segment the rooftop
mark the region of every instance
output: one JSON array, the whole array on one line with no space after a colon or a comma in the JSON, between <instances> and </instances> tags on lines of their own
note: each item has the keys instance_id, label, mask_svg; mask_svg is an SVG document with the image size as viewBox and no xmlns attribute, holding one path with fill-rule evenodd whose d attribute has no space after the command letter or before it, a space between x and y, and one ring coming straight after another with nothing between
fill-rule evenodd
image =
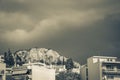
<instances>
[{"instance_id":1,"label":"rooftop","mask_svg":"<svg viewBox=\"0 0 120 80\"><path fill-rule=\"evenodd\" d=\"M117 59L117 57L105 56L93 56L90 58L106 58L104 59L108 58L111 59L109 58L113 59Z\"/></svg>"}]
</instances>

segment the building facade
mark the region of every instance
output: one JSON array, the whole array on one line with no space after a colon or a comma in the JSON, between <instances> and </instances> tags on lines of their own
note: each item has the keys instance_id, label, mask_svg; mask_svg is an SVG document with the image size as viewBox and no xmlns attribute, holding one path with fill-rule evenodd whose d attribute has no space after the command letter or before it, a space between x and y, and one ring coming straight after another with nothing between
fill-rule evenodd
<instances>
[{"instance_id":1,"label":"building facade","mask_svg":"<svg viewBox=\"0 0 120 80\"><path fill-rule=\"evenodd\" d=\"M86 63L85 65L81 66L80 72L81 78L81 80L88 80L88 68Z\"/></svg>"},{"instance_id":2,"label":"building facade","mask_svg":"<svg viewBox=\"0 0 120 80\"><path fill-rule=\"evenodd\" d=\"M87 65L82 68L81 68L81 78L85 80L120 80L120 61L117 61L117 57L107 57L107 56L94 56L87 59ZM85 74L85 71L86 71L86 74ZM86 71L87 69L88 71ZM88 75L85 75L88 74ZM87 79L88 78L88 79Z\"/></svg>"},{"instance_id":3,"label":"building facade","mask_svg":"<svg viewBox=\"0 0 120 80\"><path fill-rule=\"evenodd\" d=\"M48 67L45 65L41 63L30 63L28 64L24 64L23 66L15 67L11 70L13 70L12 76L12 80L55 80L55 70L50 68L51 67Z\"/></svg>"},{"instance_id":4,"label":"building facade","mask_svg":"<svg viewBox=\"0 0 120 80\"><path fill-rule=\"evenodd\" d=\"M5 74L6 68L6 64L4 63L0 63L0 80L6 80L6 72Z\"/></svg>"},{"instance_id":5,"label":"building facade","mask_svg":"<svg viewBox=\"0 0 120 80\"><path fill-rule=\"evenodd\" d=\"M32 79L33 80L55 80L55 71L56 70L47 68L43 67L40 67L35 65L33 66L32 67L32 77L31 75Z\"/></svg>"}]
</instances>

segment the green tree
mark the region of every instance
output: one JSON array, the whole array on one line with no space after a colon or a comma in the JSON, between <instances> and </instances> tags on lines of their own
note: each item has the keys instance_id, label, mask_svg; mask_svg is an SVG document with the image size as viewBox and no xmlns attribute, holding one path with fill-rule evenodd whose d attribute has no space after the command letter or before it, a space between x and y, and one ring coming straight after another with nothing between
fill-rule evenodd
<instances>
[{"instance_id":1,"label":"green tree","mask_svg":"<svg viewBox=\"0 0 120 80\"><path fill-rule=\"evenodd\" d=\"M57 65L61 65L62 63L60 59L58 58L56 63Z\"/></svg>"},{"instance_id":2,"label":"green tree","mask_svg":"<svg viewBox=\"0 0 120 80\"><path fill-rule=\"evenodd\" d=\"M14 60L11 50L10 52L10 48L7 53L6 51L4 54L4 62L6 63L7 67L10 67L14 65Z\"/></svg>"},{"instance_id":3,"label":"green tree","mask_svg":"<svg viewBox=\"0 0 120 80\"><path fill-rule=\"evenodd\" d=\"M14 60L12 52L10 50L8 51L9 57L9 65L12 66L14 65Z\"/></svg>"},{"instance_id":4,"label":"green tree","mask_svg":"<svg viewBox=\"0 0 120 80\"><path fill-rule=\"evenodd\" d=\"M65 66L67 70L70 70L74 68L74 64L72 59L70 58L68 59L67 60Z\"/></svg>"},{"instance_id":5,"label":"green tree","mask_svg":"<svg viewBox=\"0 0 120 80\"><path fill-rule=\"evenodd\" d=\"M4 55L4 61L7 65L8 60L7 55L8 57L7 52L5 52Z\"/></svg>"},{"instance_id":6,"label":"green tree","mask_svg":"<svg viewBox=\"0 0 120 80\"><path fill-rule=\"evenodd\" d=\"M16 58L16 64L22 66L23 62L21 58L17 55Z\"/></svg>"},{"instance_id":7,"label":"green tree","mask_svg":"<svg viewBox=\"0 0 120 80\"><path fill-rule=\"evenodd\" d=\"M56 76L56 80L81 80L80 76L81 75L76 73L70 72L61 72L57 75Z\"/></svg>"}]
</instances>

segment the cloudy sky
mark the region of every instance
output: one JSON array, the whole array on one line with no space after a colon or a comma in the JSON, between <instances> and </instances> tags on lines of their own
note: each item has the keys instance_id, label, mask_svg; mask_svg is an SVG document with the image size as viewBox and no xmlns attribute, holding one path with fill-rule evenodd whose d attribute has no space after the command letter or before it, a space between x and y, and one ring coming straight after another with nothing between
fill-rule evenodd
<instances>
[{"instance_id":1,"label":"cloudy sky","mask_svg":"<svg viewBox=\"0 0 120 80\"><path fill-rule=\"evenodd\" d=\"M79 62L82 64L86 62L86 58L87 58L94 55L98 55L115 56L120 57L120 4L120 0L0 0L0 50L1 54L5 52L9 48L14 51L20 49L27 49L32 47L51 48L54 50L67 57L70 57Z\"/></svg>"}]
</instances>

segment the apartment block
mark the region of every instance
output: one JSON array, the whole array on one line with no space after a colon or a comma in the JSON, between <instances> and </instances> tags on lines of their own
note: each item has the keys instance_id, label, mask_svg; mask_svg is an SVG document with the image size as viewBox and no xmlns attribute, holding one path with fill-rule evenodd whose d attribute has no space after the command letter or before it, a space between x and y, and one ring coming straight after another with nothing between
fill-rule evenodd
<instances>
[{"instance_id":1,"label":"apartment block","mask_svg":"<svg viewBox=\"0 0 120 80\"><path fill-rule=\"evenodd\" d=\"M95 56L91 57L87 59L87 65L82 68L81 69L81 76L82 80L120 80L120 61L117 61L117 57L113 57L103 56Z\"/></svg>"},{"instance_id":2,"label":"apartment block","mask_svg":"<svg viewBox=\"0 0 120 80\"><path fill-rule=\"evenodd\" d=\"M48 67L45 65L41 63L30 63L26 64L22 65L24 66L15 67L11 70L13 70L12 75L12 80L55 80L55 70L49 67Z\"/></svg>"}]
</instances>

